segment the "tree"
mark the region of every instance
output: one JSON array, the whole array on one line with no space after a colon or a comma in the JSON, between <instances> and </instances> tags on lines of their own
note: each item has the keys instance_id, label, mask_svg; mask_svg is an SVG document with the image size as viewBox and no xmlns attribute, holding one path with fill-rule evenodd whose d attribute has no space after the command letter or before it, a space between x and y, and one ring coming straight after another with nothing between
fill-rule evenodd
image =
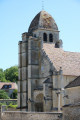
<instances>
[{"instance_id":1,"label":"tree","mask_svg":"<svg viewBox=\"0 0 80 120\"><path fill-rule=\"evenodd\" d=\"M0 99L9 99L8 95L4 90L0 90Z\"/></svg>"},{"instance_id":2,"label":"tree","mask_svg":"<svg viewBox=\"0 0 80 120\"><path fill-rule=\"evenodd\" d=\"M0 81L2 82L6 82L5 75L3 69L0 68Z\"/></svg>"},{"instance_id":3,"label":"tree","mask_svg":"<svg viewBox=\"0 0 80 120\"><path fill-rule=\"evenodd\" d=\"M12 82L17 82L18 80L18 66L13 66L9 68L4 71L5 76L6 80L8 80Z\"/></svg>"}]
</instances>

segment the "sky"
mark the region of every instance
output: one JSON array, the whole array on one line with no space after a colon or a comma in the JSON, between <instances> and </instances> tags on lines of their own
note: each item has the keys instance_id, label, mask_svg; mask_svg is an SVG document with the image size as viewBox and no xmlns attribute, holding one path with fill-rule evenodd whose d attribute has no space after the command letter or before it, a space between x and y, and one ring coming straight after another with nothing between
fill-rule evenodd
<instances>
[{"instance_id":1,"label":"sky","mask_svg":"<svg viewBox=\"0 0 80 120\"><path fill-rule=\"evenodd\" d=\"M18 42L21 41L21 37L22 33L27 32L30 24L32 20L38 12L39 13L42 9L42 0L0 0L0 68L3 68L4 70L12 66L17 65L18 65ZM58 26L60 33L60 38L63 42L63 47L64 51L79 52L80 52L80 0L44 0L44 10L51 14L52 16L55 20Z\"/></svg>"}]
</instances>

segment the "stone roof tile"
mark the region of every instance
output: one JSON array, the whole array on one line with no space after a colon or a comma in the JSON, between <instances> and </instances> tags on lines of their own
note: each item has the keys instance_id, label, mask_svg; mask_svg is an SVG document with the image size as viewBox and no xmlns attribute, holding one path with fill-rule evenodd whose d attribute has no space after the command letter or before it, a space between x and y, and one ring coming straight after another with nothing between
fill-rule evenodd
<instances>
[{"instance_id":1,"label":"stone roof tile","mask_svg":"<svg viewBox=\"0 0 80 120\"><path fill-rule=\"evenodd\" d=\"M63 76L64 75L79 76L80 74L80 53L78 52L71 52L65 51L61 48L56 48L55 49L54 44L44 43L43 46L43 48L46 53L50 59L56 69L59 71L60 67L62 67L63 72Z\"/></svg>"},{"instance_id":2,"label":"stone roof tile","mask_svg":"<svg viewBox=\"0 0 80 120\"><path fill-rule=\"evenodd\" d=\"M28 32L31 33L35 30L38 29L49 29L58 30L57 24L56 24L54 19L53 18L50 14L43 10L41 11L35 16L30 25L29 28Z\"/></svg>"}]
</instances>

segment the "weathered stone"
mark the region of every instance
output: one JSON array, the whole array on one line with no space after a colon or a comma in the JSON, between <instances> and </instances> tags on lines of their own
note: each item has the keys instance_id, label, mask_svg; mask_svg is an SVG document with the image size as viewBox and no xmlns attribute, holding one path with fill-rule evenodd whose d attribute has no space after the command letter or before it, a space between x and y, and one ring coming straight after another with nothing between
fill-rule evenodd
<instances>
[{"instance_id":1,"label":"weathered stone","mask_svg":"<svg viewBox=\"0 0 80 120\"><path fill-rule=\"evenodd\" d=\"M63 120L80 120L80 103L78 104L77 102L77 105L75 104L71 106L64 106L63 109Z\"/></svg>"},{"instance_id":2,"label":"weathered stone","mask_svg":"<svg viewBox=\"0 0 80 120\"><path fill-rule=\"evenodd\" d=\"M27 80L27 74L28 76L27 71L27 67L22 67L22 80Z\"/></svg>"},{"instance_id":3,"label":"weathered stone","mask_svg":"<svg viewBox=\"0 0 80 120\"><path fill-rule=\"evenodd\" d=\"M2 120L62 120L61 117L62 114L60 113L43 113L45 112L41 113L37 113L36 112L34 113L33 113L29 112L31 113L27 112L29 113L25 112L4 112L2 118Z\"/></svg>"},{"instance_id":4,"label":"weathered stone","mask_svg":"<svg viewBox=\"0 0 80 120\"><path fill-rule=\"evenodd\" d=\"M22 53L22 67L26 67L28 63L28 57L27 53Z\"/></svg>"}]
</instances>

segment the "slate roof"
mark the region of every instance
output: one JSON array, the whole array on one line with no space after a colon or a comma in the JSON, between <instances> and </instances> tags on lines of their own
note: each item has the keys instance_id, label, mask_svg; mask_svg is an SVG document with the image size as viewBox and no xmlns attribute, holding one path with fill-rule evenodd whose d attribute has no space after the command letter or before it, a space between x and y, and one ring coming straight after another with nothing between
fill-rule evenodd
<instances>
[{"instance_id":1,"label":"slate roof","mask_svg":"<svg viewBox=\"0 0 80 120\"><path fill-rule=\"evenodd\" d=\"M63 71L63 75L64 75L79 76L80 74L80 53L78 52L71 52L65 51L61 48L54 48L54 44L44 43L43 44L43 48L46 53L50 59L56 69L59 71L59 70L61 66Z\"/></svg>"},{"instance_id":2,"label":"slate roof","mask_svg":"<svg viewBox=\"0 0 80 120\"><path fill-rule=\"evenodd\" d=\"M41 11L35 16L30 25L28 32L31 33L35 30L38 29L51 29L58 30L58 28L55 22L55 21L50 14L49 14L45 11L43 10Z\"/></svg>"},{"instance_id":3,"label":"slate roof","mask_svg":"<svg viewBox=\"0 0 80 120\"><path fill-rule=\"evenodd\" d=\"M0 89L4 89L3 86L6 85L11 85L11 88L7 88L10 89L18 89L18 87L16 83L10 82L0 82Z\"/></svg>"},{"instance_id":4,"label":"slate roof","mask_svg":"<svg viewBox=\"0 0 80 120\"><path fill-rule=\"evenodd\" d=\"M77 78L68 84L65 88L68 88L80 86L80 76L77 77Z\"/></svg>"}]
</instances>

